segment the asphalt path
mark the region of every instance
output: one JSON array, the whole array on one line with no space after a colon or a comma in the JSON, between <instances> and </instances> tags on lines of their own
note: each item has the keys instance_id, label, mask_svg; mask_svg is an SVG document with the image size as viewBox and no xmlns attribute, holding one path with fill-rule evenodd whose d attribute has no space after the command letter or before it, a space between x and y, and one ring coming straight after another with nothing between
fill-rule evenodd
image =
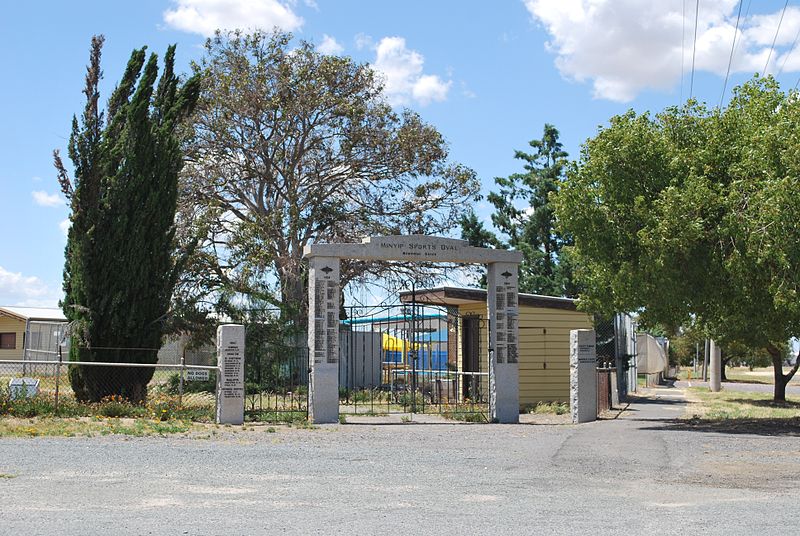
<instances>
[{"instance_id":1,"label":"asphalt path","mask_svg":"<svg viewBox=\"0 0 800 536\"><path fill-rule=\"evenodd\" d=\"M259 427L254 431L221 427L213 437L159 437L37 438L0 440L0 533L77 535L128 534L247 535L256 534L498 534L507 535L550 534L580 535L629 534L787 534L796 523L796 499L800 486L800 438L788 435L722 434L677 419L684 414L685 400L679 389L662 389L634 403L618 418L580 425L354 424L325 426L309 430Z\"/></svg>"}]
</instances>

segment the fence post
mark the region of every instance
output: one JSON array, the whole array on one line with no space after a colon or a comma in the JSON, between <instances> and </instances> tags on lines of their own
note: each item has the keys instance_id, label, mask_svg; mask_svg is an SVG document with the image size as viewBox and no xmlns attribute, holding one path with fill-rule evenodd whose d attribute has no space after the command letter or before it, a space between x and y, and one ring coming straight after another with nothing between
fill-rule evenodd
<instances>
[{"instance_id":1,"label":"fence post","mask_svg":"<svg viewBox=\"0 0 800 536\"><path fill-rule=\"evenodd\" d=\"M180 364L181 364L179 380L179 406L182 406L182 399L184 388L184 382L185 360L185 347L181 356Z\"/></svg>"},{"instance_id":2,"label":"fence post","mask_svg":"<svg viewBox=\"0 0 800 536\"><path fill-rule=\"evenodd\" d=\"M58 349L58 362L56 366L56 372L55 389L54 402L56 416L58 413L59 397L60 372L63 358L62 353L61 347L59 344Z\"/></svg>"},{"instance_id":3,"label":"fence post","mask_svg":"<svg viewBox=\"0 0 800 536\"><path fill-rule=\"evenodd\" d=\"M244 373L245 333L243 325L233 324L226 324L218 327L217 334L218 369L217 376L217 402L216 423L221 424L243 424L244 418Z\"/></svg>"}]
</instances>

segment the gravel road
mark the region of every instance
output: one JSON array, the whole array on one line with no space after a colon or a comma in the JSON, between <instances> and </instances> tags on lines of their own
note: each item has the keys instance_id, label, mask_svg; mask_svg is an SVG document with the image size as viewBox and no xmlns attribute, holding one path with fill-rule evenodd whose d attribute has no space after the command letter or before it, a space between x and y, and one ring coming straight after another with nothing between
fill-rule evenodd
<instances>
[{"instance_id":1,"label":"gravel road","mask_svg":"<svg viewBox=\"0 0 800 536\"><path fill-rule=\"evenodd\" d=\"M311 430L277 428L277 432L225 430L214 439L184 438L41 438L0 440L0 534L128 534L250 535L255 534L592 534L787 534L796 523L796 499L800 486L800 437L711 433L674 420L685 411L680 390L652 390L652 396L634 404L620 418L581 425L354 424L326 426Z\"/></svg>"}]
</instances>

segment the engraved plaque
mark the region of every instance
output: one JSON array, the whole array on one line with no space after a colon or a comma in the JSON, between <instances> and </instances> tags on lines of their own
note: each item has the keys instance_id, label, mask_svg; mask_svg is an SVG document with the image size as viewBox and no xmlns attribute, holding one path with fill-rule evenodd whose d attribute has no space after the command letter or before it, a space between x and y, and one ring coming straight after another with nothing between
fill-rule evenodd
<instances>
[{"instance_id":1,"label":"engraved plaque","mask_svg":"<svg viewBox=\"0 0 800 536\"><path fill-rule=\"evenodd\" d=\"M321 318L323 315L323 311L325 307L326 300L325 299L325 289L323 280L318 279L315 284L314 301L314 312L316 318Z\"/></svg>"},{"instance_id":2,"label":"engraved plaque","mask_svg":"<svg viewBox=\"0 0 800 536\"><path fill-rule=\"evenodd\" d=\"M505 301L504 297L505 297L504 287L498 286L496 289L496 307L498 311L505 308Z\"/></svg>"},{"instance_id":3,"label":"engraved plaque","mask_svg":"<svg viewBox=\"0 0 800 536\"><path fill-rule=\"evenodd\" d=\"M507 307L510 308L516 308L518 304L517 303L518 296L516 287L507 287L506 297Z\"/></svg>"},{"instance_id":4,"label":"engraved plaque","mask_svg":"<svg viewBox=\"0 0 800 536\"><path fill-rule=\"evenodd\" d=\"M335 307L335 301L337 297L336 295L338 287L337 283L333 281L327 281L327 297L329 309L331 307Z\"/></svg>"},{"instance_id":5,"label":"engraved plaque","mask_svg":"<svg viewBox=\"0 0 800 536\"><path fill-rule=\"evenodd\" d=\"M507 349L507 362L511 364L512 363L518 363L518 352L516 344L508 344Z\"/></svg>"},{"instance_id":6,"label":"engraved plaque","mask_svg":"<svg viewBox=\"0 0 800 536\"><path fill-rule=\"evenodd\" d=\"M505 363L505 358L506 350L505 346L501 346L499 345L495 347L495 352L496 362L499 364Z\"/></svg>"},{"instance_id":7,"label":"engraved plaque","mask_svg":"<svg viewBox=\"0 0 800 536\"><path fill-rule=\"evenodd\" d=\"M327 363L338 363L338 356L334 350L336 346L338 335L338 330L334 328L327 330Z\"/></svg>"}]
</instances>

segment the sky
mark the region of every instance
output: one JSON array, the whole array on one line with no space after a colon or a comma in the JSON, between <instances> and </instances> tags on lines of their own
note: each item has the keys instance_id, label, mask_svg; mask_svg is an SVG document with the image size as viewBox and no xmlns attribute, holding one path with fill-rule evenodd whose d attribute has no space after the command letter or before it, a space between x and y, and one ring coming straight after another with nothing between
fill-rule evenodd
<instances>
[{"instance_id":1,"label":"sky","mask_svg":"<svg viewBox=\"0 0 800 536\"><path fill-rule=\"evenodd\" d=\"M72 116L83 109L82 89L91 36L104 33L102 102L121 75L131 50L144 45L161 56L169 44L176 43L178 69L188 73L190 61L201 58L203 41L218 28L283 28L327 53L347 55L372 65L384 77L387 99L395 108L411 107L439 129L449 142L451 158L474 169L483 182L483 195L491 190L494 178L521 170L513 151L526 149L529 140L541 137L545 122L555 125L570 156L578 157L581 144L614 116L630 109L655 112L693 97L714 106L727 103L732 88L757 73L773 73L786 91L796 87L800 78L800 0L436 0L140 0L136 2L90 0L48 1L6 2L0 12L2 82L0 86L1 119L0 138L0 305L55 306L60 298L64 247L69 223L67 206L59 190L51 158L54 148L65 154ZM474 206L479 216L488 220L489 206L483 200Z\"/></svg>"}]
</instances>

